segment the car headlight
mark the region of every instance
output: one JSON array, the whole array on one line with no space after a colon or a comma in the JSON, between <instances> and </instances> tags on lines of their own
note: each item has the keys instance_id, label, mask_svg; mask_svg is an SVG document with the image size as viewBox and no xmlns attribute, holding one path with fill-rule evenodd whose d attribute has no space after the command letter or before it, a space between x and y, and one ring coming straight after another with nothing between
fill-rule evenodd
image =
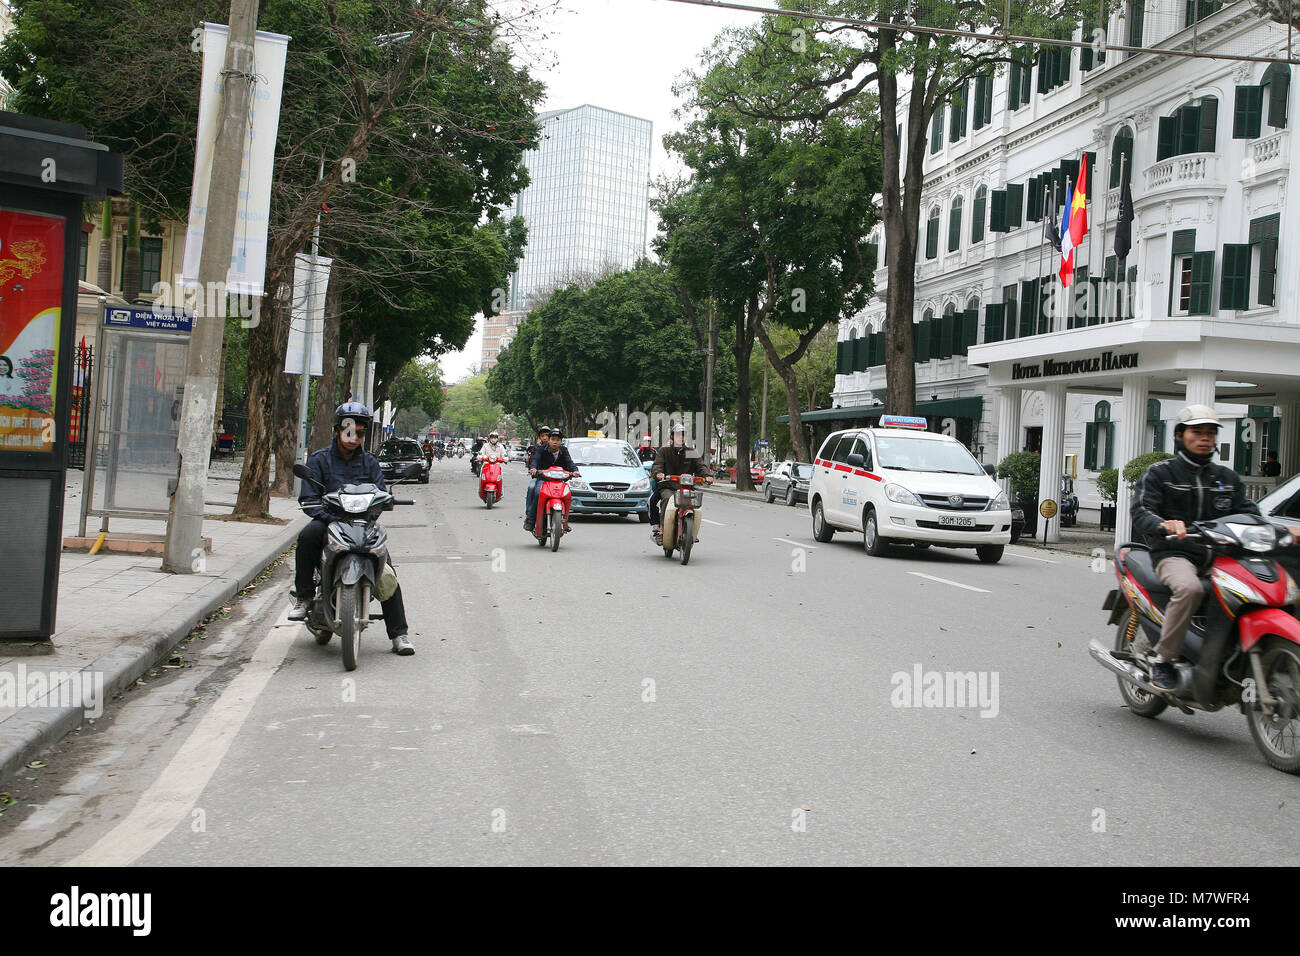
<instances>
[{"instance_id":1,"label":"car headlight","mask_svg":"<svg viewBox=\"0 0 1300 956\"><path fill-rule=\"evenodd\" d=\"M886 497L892 502L919 507L924 507L924 505L917 496L902 486L894 483L886 483L885 488Z\"/></svg>"},{"instance_id":2,"label":"car headlight","mask_svg":"<svg viewBox=\"0 0 1300 956\"><path fill-rule=\"evenodd\" d=\"M569 486L571 490L585 492L590 490L590 489L586 482L580 478L571 478L569 481Z\"/></svg>"},{"instance_id":3,"label":"car headlight","mask_svg":"<svg viewBox=\"0 0 1300 956\"><path fill-rule=\"evenodd\" d=\"M637 492L649 490L650 486L650 482L649 478L644 478L633 483L629 489L630 491Z\"/></svg>"},{"instance_id":4,"label":"car headlight","mask_svg":"<svg viewBox=\"0 0 1300 956\"><path fill-rule=\"evenodd\" d=\"M1008 510L1010 506L1009 498L1005 491L1001 491L994 497L988 506L987 510L994 511Z\"/></svg>"}]
</instances>

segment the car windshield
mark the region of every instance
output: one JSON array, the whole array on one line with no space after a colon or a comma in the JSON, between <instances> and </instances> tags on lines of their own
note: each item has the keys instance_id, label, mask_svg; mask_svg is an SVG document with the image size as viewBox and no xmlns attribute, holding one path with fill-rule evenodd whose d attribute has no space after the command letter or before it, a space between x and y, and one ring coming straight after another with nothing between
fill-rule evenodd
<instances>
[{"instance_id":1,"label":"car windshield","mask_svg":"<svg viewBox=\"0 0 1300 956\"><path fill-rule=\"evenodd\" d=\"M812 464L796 464L793 469L794 475L797 479L809 479L813 476L814 470Z\"/></svg>"},{"instance_id":2,"label":"car windshield","mask_svg":"<svg viewBox=\"0 0 1300 956\"><path fill-rule=\"evenodd\" d=\"M388 458L411 457L423 457L421 450L416 443L409 441L388 441L381 446L380 457Z\"/></svg>"},{"instance_id":3,"label":"car windshield","mask_svg":"<svg viewBox=\"0 0 1300 956\"><path fill-rule=\"evenodd\" d=\"M1267 515L1277 513L1290 517L1300 517L1300 474L1281 484L1268 494L1261 498L1258 503L1261 513Z\"/></svg>"},{"instance_id":4,"label":"car windshield","mask_svg":"<svg viewBox=\"0 0 1300 956\"><path fill-rule=\"evenodd\" d=\"M963 446L954 442L902 437L876 437L879 467L922 472L933 472L977 475L984 474L982 467Z\"/></svg>"},{"instance_id":5,"label":"car windshield","mask_svg":"<svg viewBox=\"0 0 1300 956\"><path fill-rule=\"evenodd\" d=\"M635 467L642 467L634 450L626 442L612 441L592 441L569 444L569 451L575 463L579 465L605 465Z\"/></svg>"}]
</instances>

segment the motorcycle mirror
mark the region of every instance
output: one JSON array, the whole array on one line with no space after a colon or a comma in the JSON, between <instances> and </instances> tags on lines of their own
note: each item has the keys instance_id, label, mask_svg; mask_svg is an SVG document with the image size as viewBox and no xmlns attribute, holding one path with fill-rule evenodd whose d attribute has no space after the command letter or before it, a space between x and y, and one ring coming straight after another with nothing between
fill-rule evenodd
<instances>
[{"instance_id":1,"label":"motorcycle mirror","mask_svg":"<svg viewBox=\"0 0 1300 956\"><path fill-rule=\"evenodd\" d=\"M996 480L997 474L996 476L997 469L995 465L991 464L986 464L982 467L988 476Z\"/></svg>"},{"instance_id":2,"label":"motorcycle mirror","mask_svg":"<svg viewBox=\"0 0 1300 956\"><path fill-rule=\"evenodd\" d=\"M314 480L314 476L308 467L304 464L300 462L294 464L292 471L296 477L307 480Z\"/></svg>"}]
</instances>

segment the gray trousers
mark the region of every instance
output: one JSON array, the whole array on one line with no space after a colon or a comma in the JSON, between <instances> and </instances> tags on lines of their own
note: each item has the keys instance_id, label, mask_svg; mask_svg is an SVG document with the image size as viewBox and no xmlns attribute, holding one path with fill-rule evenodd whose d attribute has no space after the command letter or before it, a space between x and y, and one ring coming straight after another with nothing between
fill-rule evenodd
<instances>
[{"instance_id":1,"label":"gray trousers","mask_svg":"<svg viewBox=\"0 0 1300 956\"><path fill-rule=\"evenodd\" d=\"M1162 559L1156 566L1156 573L1161 582L1172 590L1172 597L1165 609L1161 638L1156 647L1159 660L1172 661L1180 656L1189 622L1200 604L1204 594L1203 586L1195 565L1187 558L1180 556L1172 556Z\"/></svg>"}]
</instances>

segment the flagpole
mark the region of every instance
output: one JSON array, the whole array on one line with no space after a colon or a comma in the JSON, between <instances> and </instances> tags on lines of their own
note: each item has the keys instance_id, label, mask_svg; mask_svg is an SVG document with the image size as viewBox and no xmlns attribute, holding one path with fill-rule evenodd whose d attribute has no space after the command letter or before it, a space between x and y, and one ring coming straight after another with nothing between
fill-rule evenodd
<instances>
[{"instance_id":1,"label":"flagpole","mask_svg":"<svg viewBox=\"0 0 1300 956\"><path fill-rule=\"evenodd\" d=\"M1042 265L1043 257L1043 243L1046 238L1046 228L1040 237L1040 250L1038 268L1034 280L1037 297L1036 314L1041 308L1042 297L1040 288L1043 269ZM1044 198L1046 227L1051 228L1053 214L1050 208L1053 204L1048 194L1049 190L1044 189Z\"/></svg>"},{"instance_id":2,"label":"flagpole","mask_svg":"<svg viewBox=\"0 0 1300 956\"><path fill-rule=\"evenodd\" d=\"M1117 255L1116 276L1116 306L1120 296L1124 296L1122 300L1127 306L1128 300L1128 291L1126 285L1126 265L1127 253L1122 258ZM1120 200L1116 220L1116 232L1118 232L1118 220L1123 211L1123 203L1122 199L1125 186L1127 173L1126 166L1127 156L1121 152ZM1125 315L1124 318L1132 318L1132 316ZM1116 320L1121 317L1117 313ZM1121 311L1117 307L1115 312Z\"/></svg>"}]
</instances>

